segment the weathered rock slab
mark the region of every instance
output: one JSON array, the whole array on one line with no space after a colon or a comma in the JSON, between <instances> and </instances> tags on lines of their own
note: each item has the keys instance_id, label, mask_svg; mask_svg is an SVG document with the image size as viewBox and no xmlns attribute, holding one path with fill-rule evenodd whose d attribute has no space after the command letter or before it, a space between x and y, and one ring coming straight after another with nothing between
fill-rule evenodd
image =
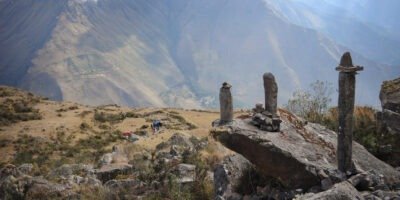
<instances>
[{"instance_id":1,"label":"weathered rock slab","mask_svg":"<svg viewBox=\"0 0 400 200\"><path fill-rule=\"evenodd\" d=\"M180 183L187 183L194 182L195 178L196 178L196 174L195 172L196 166L191 164L190 164L181 163L176 166L174 171L178 176L177 182Z\"/></svg>"},{"instance_id":2,"label":"weathered rock slab","mask_svg":"<svg viewBox=\"0 0 400 200\"><path fill-rule=\"evenodd\" d=\"M393 135L398 135L400 138L400 113L394 112L390 110L386 109L385 108L382 112L378 112L378 118L387 132Z\"/></svg>"},{"instance_id":3,"label":"weathered rock slab","mask_svg":"<svg viewBox=\"0 0 400 200\"><path fill-rule=\"evenodd\" d=\"M399 78L392 80L388 81L384 81L381 87L380 95L379 95L381 102L382 108L385 109L390 110L394 112L400 113L400 78Z\"/></svg>"},{"instance_id":4,"label":"weathered rock slab","mask_svg":"<svg viewBox=\"0 0 400 200\"><path fill-rule=\"evenodd\" d=\"M98 179L102 181L104 183L110 180L115 179L118 175L122 175L131 173L133 169L133 166L129 164L123 163L111 163L113 164L103 166L99 169L97 169L96 168L95 173Z\"/></svg>"},{"instance_id":5,"label":"weathered rock slab","mask_svg":"<svg viewBox=\"0 0 400 200\"><path fill-rule=\"evenodd\" d=\"M219 127L211 131L213 136L225 146L230 149L242 155L257 167L262 172L266 175L271 176L281 181L285 186L295 189L299 188L308 189L313 186L320 185L322 180L329 178L333 184L346 179L345 175L337 170L336 158L337 134L320 125L311 123L306 125L296 122L300 121L296 116L286 113L280 113L283 120L280 132L272 132L262 131L250 124L250 119L237 119L232 123L226 126ZM379 160L369 153L364 147L353 141L353 161L357 171L362 172L371 170L375 170L388 184L400 182L400 173L385 163Z\"/></svg>"},{"instance_id":6,"label":"weathered rock slab","mask_svg":"<svg viewBox=\"0 0 400 200\"><path fill-rule=\"evenodd\" d=\"M296 198L296 200L362 200L364 199L362 195L349 183L346 181L343 182L335 184L332 188L326 191L315 194L307 194L303 195L300 197Z\"/></svg>"},{"instance_id":7,"label":"weathered rock slab","mask_svg":"<svg viewBox=\"0 0 400 200\"><path fill-rule=\"evenodd\" d=\"M214 170L214 187L216 199L224 199L241 198L241 196L234 191L239 183L240 179L243 175L243 173L247 171L253 165L249 161L239 154L236 154L231 156L225 157L222 163L217 165Z\"/></svg>"}]
</instances>

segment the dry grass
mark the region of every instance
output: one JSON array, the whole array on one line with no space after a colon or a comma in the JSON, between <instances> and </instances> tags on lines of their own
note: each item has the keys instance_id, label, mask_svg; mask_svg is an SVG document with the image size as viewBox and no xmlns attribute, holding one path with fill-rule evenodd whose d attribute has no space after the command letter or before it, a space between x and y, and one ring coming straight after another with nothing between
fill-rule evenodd
<instances>
[{"instance_id":1,"label":"dry grass","mask_svg":"<svg viewBox=\"0 0 400 200\"><path fill-rule=\"evenodd\" d=\"M150 153L155 150L156 145L168 139L175 133L179 132L187 136L194 136L198 138L208 137L212 121L220 117L217 112L197 110L171 109L167 108L161 109L150 108L140 109L134 109L112 105L97 107L84 106L71 102L57 102L49 101L15 89L0 89L0 103L6 99L21 100L28 100L33 102L31 108L38 111L42 118L41 120L21 121L0 128L0 156L2 160L0 164L32 162L45 170L65 163L83 162L95 164L96 160L105 152L110 152L113 145L122 146L130 159L144 152ZM221 159L227 150L223 151L221 146L217 143L210 141L210 145L202 153L202 157L211 165ZM120 138L121 132L136 131L139 130L149 133L133 144ZM154 134L151 129L149 120L153 118L163 120L172 126L163 127L158 133ZM95 118L96 113L103 113L101 121ZM237 115L243 114L239 111Z\"/></svg>"}]
</instances>

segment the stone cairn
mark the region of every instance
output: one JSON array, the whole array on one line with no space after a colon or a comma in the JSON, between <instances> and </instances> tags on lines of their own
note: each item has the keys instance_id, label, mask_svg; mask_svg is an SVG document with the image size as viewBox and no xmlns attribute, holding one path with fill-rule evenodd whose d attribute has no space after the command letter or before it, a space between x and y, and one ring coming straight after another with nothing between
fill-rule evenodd
<instances>
[{"instance_id":1,"label":"stone cairn","mask_svg":"<svg viewBox=\"0 0 400 200\"><path fill-rule=\"evenodd\" d=\"M353 66L351 56L349 52L345 52L341 58L340 65L336 69L339 73L339 96L338 100L339 122L338 132L337 151L337 161L339 170L346 173L350 173L354 171L354 167L352 163L352 154L353 120L353 116L355 97L355 76L357 73L357 71L363 71L363 66Z\"/></svg>"},{"instance_id":2,"label":"stone cairn","mask_svg":"<svg viewBox=\"0 0 400 200\"><path fill-rule=\"evenodd\" d=\"M277 112L277 98L278 88L275 79L274 75L271 73L265 73L263 76L264 87L265 101L265 110L261 103L256 104L253 110L253 115L251 123L256 126L260 129L266 131L272 132L276 132L280 131L280 126L281 120Z\"/></svg>"},{"instance_id":3,"label":"stone cairn","mask_svg":"<svg viewBox=\"0 0 400 200\"><path fill-rule=\"evenodd\" d=\"M232 86L226 82L225 81L222 85L222 86L220 89L219 99L220 103L220 119L219 124L225 124L230 122L233 121L233 104L232 97L230 89Z\"/></svg>"}]
</instances>

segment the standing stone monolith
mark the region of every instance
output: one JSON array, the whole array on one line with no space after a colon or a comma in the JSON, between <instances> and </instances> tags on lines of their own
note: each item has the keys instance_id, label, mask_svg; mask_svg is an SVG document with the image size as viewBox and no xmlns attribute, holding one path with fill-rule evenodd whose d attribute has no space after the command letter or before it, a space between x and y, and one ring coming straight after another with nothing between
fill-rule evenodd
<instances>
[{"instance_id":1,"label":"standing stone monolith","mask_svg":"<svg viewBox=\"0 0 400 200\"><path fill-rule=\"evenodd\" d=\"M277 110L277 98L278 88L275 79L274 75L271 73L265 73L263 76L264 87L265 99L265 110L271 114L272 116L276 116Z\"/></svg>"},{"instance_id":2,"label":"standing stone monolith","mask_svg":"<svg viewBox=\"0 0 400 200\"><path fill-rule=\"evenodd\" d=\"M337 161L339 170L346 173L354 171L354 167L352 163L352 148L353 126L353 116L355 97L355 76L357 73L357 71L362 71L364 67L358 66L353 66L351 56L349 52L345 52L341 58L340 65L335 69L340 72L339 74L339 96L338 100L339 122L338 132L337 153Z\"/></svg>"},{"instance_id":3,"label":"standing stone monolith","mask_svg":"<svg viewBox=\"0 0 400 200\"><path fill-rule=\"evenodd\" d=\"M220 103L220 123L227 123L232 121L233 119L233 104L232 97L230 89L232 86L226 82L225 81L222 85L222 86L220 89L219 99Z\"/></svg>"}]
</instances>

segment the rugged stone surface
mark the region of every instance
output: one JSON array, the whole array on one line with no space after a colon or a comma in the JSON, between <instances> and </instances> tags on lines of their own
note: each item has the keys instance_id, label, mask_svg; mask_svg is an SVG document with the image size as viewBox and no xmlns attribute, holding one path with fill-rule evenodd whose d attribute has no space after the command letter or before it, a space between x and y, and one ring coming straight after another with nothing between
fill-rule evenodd
<instances>
[{"instance_id":1,"label":"rugged stone surface","mask_svg":"<svg viewBox=\"0 0 400 200\"><path fill-rule=\"evenodd\" d=\"M19 169L27 167L26 165L18 168L12 165L8 165L0 171L0 199L52 199L56 198L63 199L68 199L76 195L70 190L71 186L51 182L41 177L35 177L22 173L25 171Z\"/></svg>"},{"instance_id":2,"label":"rugged stone surface","mask_svg":"<svg viewBox=\"0 0 400 200\"><path fill-rule=\"evenodd\" d=\"M385 146L382 146L383 151L381 157L387 162L394 166L400 166L400 78L383 82L381 86L380 97L382 107L382 111L377 112L376 116L378 124L378 130L385 136L386 140Z\"/></svg>"},{"instance_id":3,"label":"rugged stone surface","mask_svg":"<svg viewBox=\"0 0 400 200\"><path fill-rule=\"evenodd\" d=\"M278 87L273 74L271 73L265 73L263 76L264 89L265 101L265 110L271 114L274 115L276 115L277 111L277 103Z\"/></svg>"},{"instance_id":4,"label":"rugged stone surface","mask_svg":"<svg viewBox=\"0 0 400 200\"><path fill-rule=\"evenodd\" d=\"M384 81L381 86L381 89L379 97L381 101L382 108L390 110L394 112L400 113L400 78L399 78L392 80L388 81Z\"/></svg>"},{"instance_id":5,"label":"rugged stone surface","mask_svg":"<svg viewBox=\"0 0 400 200\"><path fill-rule=\"evenodd\" d=\"M362 195L349 183L345 181L340 183L335 184L332 188L326 191L320 193L314 194L305 194L295 199L298 200L362 200L364 199Z\"/></svg>"},{"instance_id":6,"label":"rugged stone surface","mask_svg":"<svg viewBox=\"0 0 400 200\"><path fill-rule=\"evenodd\" d=\"M387 131L392 134L400 135L400 82L400 78L392 80L383 82L381 88L380 95L379 95L381 102L382 108L382 112L378 113L378 120L382 128Z\"/></svg>"},{"instance_id":7,"label":"rugged stone surface","mask_svg":"<svg viewBox=\"0 0 400 200\"><path fill-rule=\"evenodd\" d=\"M356 80L355 75L358 73L356 72L364 69L361 67L357 67L353 66L351 56L349 52L345 52L341 58L339 66L336 70L340 71L339 76L339 95L338 104L339 120L337 150L337 155L338 169L345 173L349 171L354 172L354 166L352 162L352 152L353 130L353 118L355 98L355 88Z\"/></svg>"},{"instance_id":8,"label":"rugged stone surface","mask_svg":"<svg viewBox=\"0 0 400 200\"><path fill-rule=\"evenodd\" d=\"M143 182L140 181L135 179L129 179L117 180L113 179L113 180L108 181L103 185L108 188L115 193L121 193L125 191L130 191L131 195L140 195L145 193L146 189L146 188Z\"/></svg>"},{"instance_id":9,"label":"rugged stone surface","mask_svg":"<svg viewBox=\"0 0 400 200\"><path fill-rule=\"evenodd\" d=\"M169 149L173 146L179 146L185 148L193 149L194 147L193 143L190 141L189 137L186 136L181 133L174 133L167 141L163 142L162 142L156 146L157 151L159 151L165 149Z\"/></svg>"},{"instance_id":10,"label":"rugged stone surface","mask_svg":"<svg viewBox=\"0 0 400 200\"><path fill-rule=\"evenodd\" d=\"M177 182L180 183L189 183L194 181L196 177L196 172L195 174L196 165L181 163L177 165L174 170L178 177Z\"/></svg>"},{"instance_id":11,"label":"rugged stone surface","mask_svg":"<svg viewBox=\"0 0 400 200\"><path fill-rule=\"evenodd\" d=\"M322 180L328 178L334 183L339 182L346 179L346 175L337 170L336 157L337 134L318 124L309 123L306 125L302 124L300 119L293 115L282 110L280 114L283 120L280 132L272 132L262 131L250 124L250 119L236 119L233 123L212 130L212 135L225 146L236 152L241 154L251 162L265 174L273 177L281 181L285 186L295 189L299 188L308 189L313 186L320 185ZM369 153L364 147L353 141L353 162L357 172L362 172L371 170L375 170L384 180L388 184L393 184L400 181L400 173L385 163L379 160Z\"/></svg>"},{"instance_id":12,"label":"rugged stone surface","mask_svg":"<svg viewBox=\"0 0 400 200\"><path fill-rule=\"evenodd\" d=\"M73 175L78 175L83 176L81 175L87 176L94 175L94 171L93 166L84 164L65 164L61 166L52 170L47 176L47 178L52 179L56 179L59 177L67 178Z\"/></svg>"},{"instance_id":13,"label":"rugged stone surface","mask_svg":"<svg viewBox=\"0 0 400 200\"><path fill-rule=\"evenodd\" d=\"M222 84L222 88L221 86L219 95L220 109L220 122L223 123L231 122L233 119L233 104L232 95L230 89L232 86L229 84L225 82Z\"/></svg>"},{"instance_id":14,"label":"rugged stone surface","mask_svg":"<svg viewBox=\"0 0 400 200\"><path fill-rule=\"evenodd\" d=\"M131 173L133 169L133 166L129 164L125 163L113 163L111 164L102 166L100 169L96 169L95 172L96 175L98 179L102 181L104 183L117 177L118 175L127 174Z\"/></svg>"},{"instance_id":15,"label":"rugged stone surface","mask_svg":"<svg viewBox=\"0 0 400 200\"><path fill-rule=\"evenodd\" d=\"M233 198L241 196L235 192L235 188L238 184L238 183L244 172L248 169L252 167L252 165L249 161L239 154L234 154L236 155L230 156L225 158L222 163L217 165L214 170L214 187L216 199L229 199Z\"/></svg>"}]
</instances>

